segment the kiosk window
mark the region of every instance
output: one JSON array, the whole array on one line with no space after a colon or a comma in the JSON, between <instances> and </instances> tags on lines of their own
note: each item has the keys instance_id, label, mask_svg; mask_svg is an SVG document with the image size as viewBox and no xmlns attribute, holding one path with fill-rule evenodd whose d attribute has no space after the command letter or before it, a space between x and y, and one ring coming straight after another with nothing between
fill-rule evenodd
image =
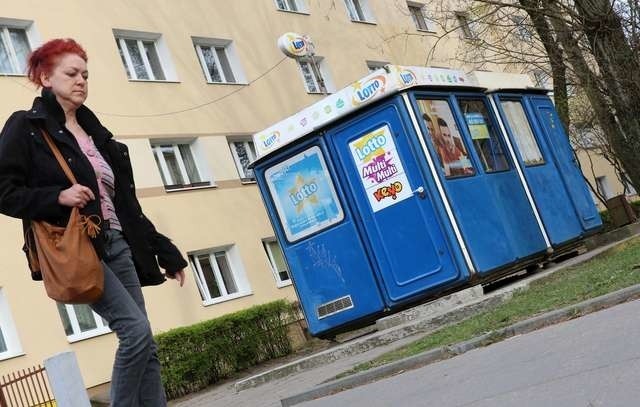
<instances>
[{"instance_id":1,"label":"kiosk window","mask_svg":"<svg viewBox=\"0 0 640 407\"><path fill-rule=\"evenodd\" d=\"M441 167L446 177L455 177L475 174L475 170L471 161L467 150L458 129L448 102L445 100L418 100L417 102L421 112L421 116L424 121L433 145L439 159Z\"/></svg>"},{"instance_id":2,"label":"kiosk window","mask_svg":"<svg viewBox=\"0 0 640 407\"><path fill-rule=\"evenodd\" d=\"M510 128L523 161L525 165L530 166L544 164L545 162L542 155L522 105L521 101L502 101L501 105L506 117L509 128Z\"/></svg>"},{"instance_id":3,"label":"kiosk window","mask_svg":"<svg viewBox=\"0 0 640 407\"><path fill-rule=\"evenodd\" d=\"M509 166L497 133L494 128L484 101L479 99L459 99L459 105L464 117L476 151L486 173L508 170Z\"/></svg>"},{"instance_id":4,"label":"kiosk window","mask_svg":"<svg viewBox=\"0 0 640 407\"><path fill-rule=\"evenodd\" d=\"M319 231L339 222L345 217L338 199L332 180L321 151L319 147L314 146L286 160L272 166L265 171L265 177L280 220L288 240L292 242Z\"/></svg>"}]
</instances>

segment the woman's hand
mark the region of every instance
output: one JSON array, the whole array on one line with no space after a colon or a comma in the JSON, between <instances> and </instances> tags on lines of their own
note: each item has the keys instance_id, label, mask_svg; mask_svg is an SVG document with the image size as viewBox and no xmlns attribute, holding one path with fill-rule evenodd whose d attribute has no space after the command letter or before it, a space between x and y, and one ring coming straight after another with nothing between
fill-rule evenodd
<instances>
[{"instance_id":1,"label":"woman's hand","mask_svg":"<svg viewBox=\"0 0 640 407\"><path fill-rule=\"evenodd\" d=\"M78 184L74 184L69 188L61 191L58 197L58 203L64 206L73 207L84 208L88 202L95 199L95 195L91 189L85 186Z\"/></svg>"},{"instance_id":2,"label":"woman's hand","mask_svg":"<svg viewBox=\"0 0 640 407\"><path fill-rule=\"evenodd\" d=\"M170 273L166 273L166 277L171 279L175 279L181 288L184 284L185 280L186 277L184 269L183 269L178 271L173 275L168 274Z\"/></svg>"}]
</instances>

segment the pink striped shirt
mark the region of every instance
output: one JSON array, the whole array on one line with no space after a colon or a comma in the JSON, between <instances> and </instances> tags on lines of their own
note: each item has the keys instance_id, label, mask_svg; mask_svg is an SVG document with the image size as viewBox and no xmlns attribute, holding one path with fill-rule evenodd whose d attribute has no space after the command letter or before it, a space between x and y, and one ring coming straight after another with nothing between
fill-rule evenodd
<instances>
[{"instance_id":1,"label":"pink striped shirt","mask_svg":"<svg viewBox=\"0 0 640 407\"><path fill-rule=\"evenodd\" d=\"M103 219L108 220L110 224L110 228L122 231L121 225L115 211L113 203L113 199L115 195L115 179L112 169L97 149L91 136L82 141L78 140L81 149L91 164L95 172L98 183L100 198L102 215Z\"/></svg>"}]
</instances>

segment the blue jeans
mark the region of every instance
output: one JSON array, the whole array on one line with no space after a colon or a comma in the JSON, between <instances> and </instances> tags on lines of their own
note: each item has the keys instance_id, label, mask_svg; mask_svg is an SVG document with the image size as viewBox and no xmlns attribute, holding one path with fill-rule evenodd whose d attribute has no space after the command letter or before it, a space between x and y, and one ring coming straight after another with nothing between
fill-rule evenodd
<instances>
[{"instance_id":1,"label":"blue jeans","mask_svg":"<svg viewBox=\"0 0 640 407\"><path fill-rule=\"evenodd\" d=\"M160 376L160 365L157 355L157 349L147 316L142 292L130 249L121 232L112 229L105 232L106 243L105 248L106 255L102 260L105 279L103 295L98 301L90 305L92 309L106 320L119 339L119 345L114 362L111 385L111 406L120 407L162 407L167 405L164 390Z\"/></svg>"}]
</instances>

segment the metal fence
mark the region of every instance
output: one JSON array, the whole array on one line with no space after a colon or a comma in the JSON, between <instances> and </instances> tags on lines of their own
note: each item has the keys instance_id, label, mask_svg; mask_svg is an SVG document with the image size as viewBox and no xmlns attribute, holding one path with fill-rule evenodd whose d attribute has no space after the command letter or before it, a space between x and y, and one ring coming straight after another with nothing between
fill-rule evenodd
<instances>
[{"instance_id":1,"label":"metal fence","mask_svg":"<svg viewBox=\"0 0 640 407\"><path fill-rule=\"evenodd\" d=\"M6 375L0 376L0 407L55 407L56 403L49 389L49 385L45 369L43 366L39 366Z\"/></svg>"}]
</instances>

